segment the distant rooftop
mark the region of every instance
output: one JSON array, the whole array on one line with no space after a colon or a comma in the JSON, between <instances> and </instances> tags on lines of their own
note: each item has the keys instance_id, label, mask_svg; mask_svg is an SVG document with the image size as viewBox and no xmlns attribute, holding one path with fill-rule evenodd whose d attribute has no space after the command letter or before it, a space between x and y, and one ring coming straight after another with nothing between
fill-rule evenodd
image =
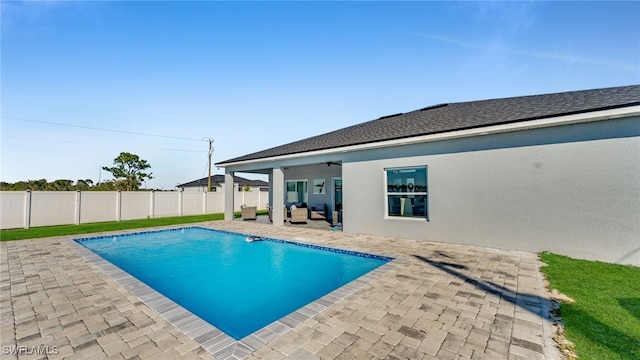
<instances>
[{"instance_id":1,"label":"distant rooftop","mask_svg":"<svg viewBox=\"0 0 640 360\"><path fill-rule=\"evenodd\" d=\"M263 187L267 187L270 185L266 182L261 180L252 180L248 179L238 176L234 176L234 183L239 184L239 186ZM189 187L194 187L207 186L208 182L206 177L200 179L189 182L183 184L177 185L178 188ZM225 175L211 175L211 182L212 186L216 187L220 187L225 181L224 179Z\"/></svg>"},{"instance_id":2,"label":"distant rooftop","mask_svg":"<svg viewBox=\"0 0 640 360\"><path fill-rule=\"evenodd\" d=\"M496 99L433 105L410 112L384 116L377 119L283 145L216 163L216 165L223 165L232 163L341 147L461 130L540 119L544 118L640 105L640 85L618 87Z\"/></svg>"}]
</instances>

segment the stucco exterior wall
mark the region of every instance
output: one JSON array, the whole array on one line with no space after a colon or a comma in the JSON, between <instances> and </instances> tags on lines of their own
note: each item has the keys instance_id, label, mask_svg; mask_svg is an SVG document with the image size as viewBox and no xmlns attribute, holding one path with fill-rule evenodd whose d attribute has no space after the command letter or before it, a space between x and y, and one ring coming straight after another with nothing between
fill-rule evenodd
<instances>
[{"instance_id":1,"label":"stucco exterior wall","mask_svg":"<svg viewBox=\"0 0 640 360\"><path fill-rule=\"evenodd\" d=\"M580 258L627 264L640 265L640 117L513 132L350 153L343 160L342 172L344 195L344 231L366 233L538 252L545 250ZM429 219L403 219L387 217L384 184L385 168L428 165Z\"/></svg>"}]
</instances>

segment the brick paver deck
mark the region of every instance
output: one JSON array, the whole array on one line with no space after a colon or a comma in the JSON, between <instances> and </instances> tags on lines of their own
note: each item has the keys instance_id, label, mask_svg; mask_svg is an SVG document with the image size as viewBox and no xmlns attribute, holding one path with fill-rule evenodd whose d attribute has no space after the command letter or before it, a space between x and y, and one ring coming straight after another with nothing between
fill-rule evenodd
<instances>
[{"instance_id":1,"label":"brick paver deck","mask_svg":"<svg viewBox=\"0 0 640 360\"><path fill-rule=\"evenodd\" d=\"M152 303L157 300L137 296L115 275L91 263L69 243L70 237L0 242L0 339L3 359L100 359L211 359L215 358L284 359L556 359L558 355L551 339L551 327L548 320L549 301L546 296L536 254L486 248L291 227L276 227L259 223L234 221L198 224L214 228L397 257L403 260L344 296L306 316L298 315L295 322L284 321L262 330L246 341L248 349L240 342L214 354L206 344L212 332L191 322L192 332L185 331L185 317L169 310L161 316Z\"/></svg>"}]
</instances>

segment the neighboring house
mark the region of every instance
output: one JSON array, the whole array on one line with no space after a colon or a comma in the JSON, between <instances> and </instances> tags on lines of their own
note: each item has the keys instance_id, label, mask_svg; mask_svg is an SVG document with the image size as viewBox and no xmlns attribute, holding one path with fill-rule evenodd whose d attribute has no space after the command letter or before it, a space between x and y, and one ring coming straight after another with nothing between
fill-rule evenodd
<instances>
[{"instance_id":1,"label":"neighboring house","mask_svg":"<svg viewBox=\"0 0 640 360\"><path fill-rule=\"evenodd\" d=\"M235 191L243 191L247 185L251 191L268 191L269 185L267 182L260 180L251 180L238 176L234 176L234 187ZM177 186L180 190L191 192L205 192L208 184L207 177L178 185ZM212 191L224 191L225 185L225 175L211 175L211 183Z\"/></svg>"},{"instance_id":2,"label":"neighboring house","mask_svg":"<svg viewBox=\"0 0 640 360\"><path fill-rule=\"evenodd\" d=\"M305 201L311 205L327 204L330 210L343 209L344 232L362 233L538 252L545 250L581 258L640 265L640 85L435 105L406 113L393 115L221 162L215 165L224 168L229 182L234 172L269 174L270 203L278 209L291 200ZM225 219L232 220L233 200L225 205ZM274 225L283 225L282 212L274 211Z\"/></svg>"}]
</instances>

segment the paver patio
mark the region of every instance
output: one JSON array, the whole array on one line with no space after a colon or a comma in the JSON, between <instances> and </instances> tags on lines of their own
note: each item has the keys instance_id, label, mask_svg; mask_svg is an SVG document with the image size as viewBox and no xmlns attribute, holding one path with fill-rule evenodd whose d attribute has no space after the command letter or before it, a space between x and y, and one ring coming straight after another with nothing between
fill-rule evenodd
<instances>
[{"instance_id":1,"label":"paver patio","mask_svg":"<svg viewBox=\"0 0 640 360\"><path fill-rule=\"evenodd\" d=\"M399 263L337 302L293 324L263 329L247 359L505 359L558 359L551 335L551 326L548 319L549 303L539 269L541 265L535 254L486 248L291 227L278 227L253 222L219 222L197 224L208 227L403 258ZM87 359L214 359L214 355L206 350L207 333L192 338L147 304L154 300L140 299L110 275L89 262L69 244L70 237L0 242L0 307L2 358L12 359ZM219 358L238 358L243 352L216 353Z\"/></svg>"}]
</instances>

